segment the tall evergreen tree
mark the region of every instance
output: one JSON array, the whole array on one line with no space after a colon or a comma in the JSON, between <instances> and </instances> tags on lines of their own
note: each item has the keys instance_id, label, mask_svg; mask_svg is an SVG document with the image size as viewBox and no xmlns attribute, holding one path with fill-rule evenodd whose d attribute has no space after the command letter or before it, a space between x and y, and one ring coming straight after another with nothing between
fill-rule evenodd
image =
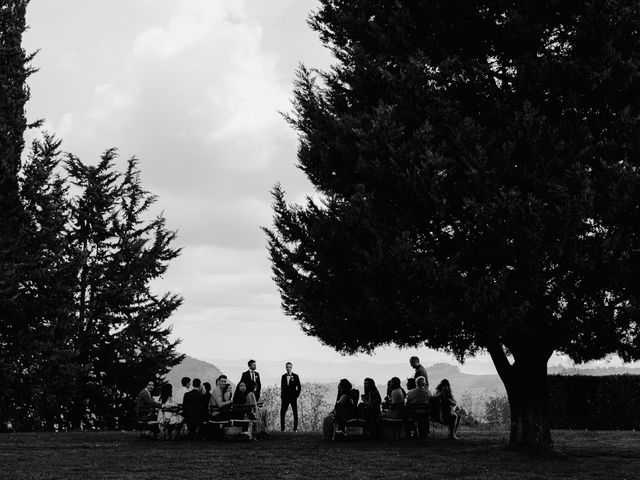
<instances>
[{"instance_id":1,"label":"tall evergreen tree","mask_svg":"<svg viewBox=\"0 0 640 480\"><path fill-rule=\"evenodd\" d=\"M22 167L20 178L20 193L26 220L23 235L24 273L18 298L21 308L24 329L27 334L15 341L23 355L16 383L23 395L12 395L13 406L12 412L17 428L30 430L63 428L79 395L84 367L77 361L78 354L69 340L75 334L76 324L73 307L79 257L79 249L71 240L69 219L71 215L68 184L59 174L59 165L63 157L60 151L60 141L45 133L42 140L33 141L27 162Z\"/></svg>"},{"instance_id":2,"label":"tall evergreen tree","mask_svg":"<svg viewBox=\"0 0 640 480\"><path fill-rule=\"evenodd\" d=\"M28 125L25 114L25 104L29 97L26 79L34 70L29 66L33 55L28 55L22 48L22 35L26 28L25 15L28 0L0 0L0 421L6 417L11 397L18 392L13 390L17 385L15 376L21 352L14 350L14 341L23 335L21 316L16 300L18 295L18 286L21 280L21 267L23 262L21 246L21 231L24 220L18 192L18 174L21 156L24 145L23 136Z\"/></svg>"},{"instance_id":3,"label":"tall evergreen tree","mask_svg":"<svg viewBox=\"0 0 640 480\"><path fill-rule=\"evenodd\" d=\"M274 190L275 228L268 232L271 257L284 308L307 332L343 352L370 351L379 345L424 346L450 351L460 358L488 351L506 388L511 408L511 444L547 448L551 446L546 399L547 362L553 352L563 352L579 363L616 352L625 360L640 358L640 214L640 4L631 0L505 2L453 0L445 1L324 0L309 22L338 60L328 73L300 68L291 123L300 135L298 162L322 198L289 207L279 186Z\"/></svg>"},{"instance_id":4,"label":"tall evergreen tree","mask_svg":"<svg viewBox=\"0 0 640 480\"><path fill-rule=\"evenodd\" d=\"M176 233L167 230L162 215L150 221L144 218L157 198L142 188L137 161L133 158L128 161L126 173L120 174L114 169L115 149L105 151L97 166L86 165L70 154L67 163L69 178L81 190L72 207L72 241L79 250L81 260L77 274L74 305L77 330L73 340L80 363L88 374L83 382L82 401L77 403L72 419L73 428L77 428L83 423L98 427L112 428L132 421L133 396L149 378L159 378L183 358L175 352L176 342L168 342L169 328L162 325L182 302L181 297L170 293L158 295L151 290L151 282L164 274L170 261L179 255L179 250L172 246Z\"/></svg>"},{"instance_id":5,"label":"tall evergreen tree","mask_svg":"<svg viewBox=\"0 0 640 480\"><path fill-rule=\"evenodd\" d=\"M27 55L21 46L28 0L0 0L0 431L9 420L19 429L48 429L86 426L113 427L131 424L134 395L149 378L159 378L183 358L175 352L176 343L168 340L170 329L163 325L183 299L171 293L156 295L150 284L166 271L168 263L180 253L172 246L176 234L166 229L164 218L146 219L147 211L156 198L141 187L137 162L131 159L124 175L114 170L115 149L107 151L97 166L87 166L71 155L68 160L66 178L59 175L60 141L45 134L42 140L34 142L26 164L21 166L25 130L39 123L27 124L24 106L30 95L26 80L35 70L29 66L34 55ZM81 193L77 198L70 194L69 181L75 182Z\"/></svg>"}]
</instances>

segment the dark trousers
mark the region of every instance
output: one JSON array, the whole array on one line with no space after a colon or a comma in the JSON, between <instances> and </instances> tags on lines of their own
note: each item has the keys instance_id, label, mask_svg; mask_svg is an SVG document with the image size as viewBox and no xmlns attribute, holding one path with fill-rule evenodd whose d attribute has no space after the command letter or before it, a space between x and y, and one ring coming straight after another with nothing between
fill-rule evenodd
<instances>
[{"instance_id":1,"label":"dark trousers","mask_svg":"<svg viewBox=\"0 0 640 480\"><path fill-rule=\"evenodd\" d=\"M283 432L285 428L285 416L290 404L293 414L293 430L296 431L298 426L298 417L297 398L281 398L282 405L281 403L280 417L281 429Z\"/></svg>"}]
</instances>

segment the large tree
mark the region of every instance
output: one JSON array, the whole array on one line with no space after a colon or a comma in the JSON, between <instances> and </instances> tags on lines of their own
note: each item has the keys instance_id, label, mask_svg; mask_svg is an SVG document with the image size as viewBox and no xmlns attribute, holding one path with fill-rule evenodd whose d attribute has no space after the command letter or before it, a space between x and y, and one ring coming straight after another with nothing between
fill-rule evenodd
<instances>
[{"instance_id":1,"label":"large tree","mask_svg":"<svg viewBox=\"0 0 640 480\"><path fill-rule=\"evenodd\" d=\"M16 360L17 352L13 350L14 340L22 337L25 332L17 299L18 287L23 275L22 231L25 221L18 191L18 175L24 143L23 137L28 125L25 113L25 105L29 97L26 79L34 71L30 65L32 55L28 55L22 47L22 36L26 28L25 16L28 0L0 0L0 419L9 408L8 399L14 392L9 386L15 383Z\"/></svg>"},{"instance_id":2,"label":"large tree","mask_svg":"<svg viewBox=\"0 0 640 480\"><path fill-rule=\"evenodd\" d=\"M72 427L77 428L84 424L99 428L129 426L133 423L132 410L135 395L148 379L159 379L184 358L174 350L178 342L169 340L170 328L164 324L183 301L180 296L169 292L160 294L154 291L152 283L166 272L170 261L179 255L180 249L173 247L176 233L167 229L163 215L149 218L149 209L158 199L142 187L138 162L134 157L128 160L126 169L122 174L115 169L116 149L108 149L96 165L87 165L73 155L69 155L66 165L70 180L81 191L71 200L70 239L80 255L73 290L74 301L72 305L75 331L69 341L77 353L78 362L84 369L81 397L71 415Z\"/></svg>"},{"instance_id":3,"label":"large tree","mask_svg":"<svg viewBox=\"0 0 640 480\"><path fill-rule=\"evenodd\" d=\"M65 429L71 427L125 427L133 424L133 410L136 392L151 378L159 379L183 357L176 353L166 322L183 300L173 293L158 294L152 287L155 280L164 274L170 262L180 254L174 246L175 233L167 229L163 215L153 218L148 211L157 198L142 187L137 159L129 159L125 172L119 172L114 165L116 150L107 150L96 165L88 165L68 154L64 175L59 141L49 134L34 142L23 163L24 133L29 126L24 111L29 92L26 80L35 71L30 65L32 58L22 47L27 0L0 0L0 431L9 422L19 429Z\"/></svg>"},{"instance_id":4,"label":"large tree","mask_svg":"<svg viewBox=\"0 0 640 480\"><path fill-rule=\"evenodd\" d=\"M330 71L299 70L290 122L299 134L298 164L318 192L303 205L287 205L282 188L274 188L275 228L267 230L273 267L285 312L297 320L305 332L342 352L371 351L379 345L423 346L450 351L460 358L488 351L506 388L511 408L511 444L547 448L551 446L546 399L547 362L553 352L565 353L579 363L615 352L626 360L639 358L640 194L640 2L623 0L506 2L465 0L392 2L382 0L323 0L309 23L337 59Z\"/></svg>"}]
</instances>

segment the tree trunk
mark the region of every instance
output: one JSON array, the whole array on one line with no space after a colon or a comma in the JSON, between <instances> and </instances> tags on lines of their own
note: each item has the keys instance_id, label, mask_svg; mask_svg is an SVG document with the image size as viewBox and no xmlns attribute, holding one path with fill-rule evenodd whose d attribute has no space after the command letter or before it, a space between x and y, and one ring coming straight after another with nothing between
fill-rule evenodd
<instances>
[{"instance_id":1,"label":"tree trunk","mask_svg":"<svg viewBox=\"0 0 640 480\"><path fill-rule=\"evenodd\" d=\"M538 365L518 365L519 361L514 363L511 379L505 383L510 404L511 418L510 446L547 450L553 449L553 443L550 436L546 374L546 358L543 363Z\"/></svg>"},{"instance_id":2,"label":"tree trunk","mask_svg":"<svg viewBox=\"0 0 640 480\"><path fill-rule=\"evenodd\" d=\"M516 356L516 361L511 365L501 347L496 350L490 351L499 374L505 385L510 405L511 419L510 439L509 443L510 447L542 451L548 451L553 449L553 443L551 437L549 423L547 382L547 366L548 356L539 352L535 355Z\"/></svg>"}]
</instances>

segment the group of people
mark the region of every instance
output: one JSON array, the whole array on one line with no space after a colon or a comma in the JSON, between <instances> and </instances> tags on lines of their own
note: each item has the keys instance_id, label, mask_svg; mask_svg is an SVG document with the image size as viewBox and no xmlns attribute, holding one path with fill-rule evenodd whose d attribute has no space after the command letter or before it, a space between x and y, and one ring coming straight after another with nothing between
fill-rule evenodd
<instances>
[{"instance_id":1,"label":"group of people","mask_svg":"<svg viewBox=\"0 0 640 480\"><path fill-rule=\"evenodd\" d=\"M368 434L374 436L379 433L380 421L385 419L405 421L407 436L416 435L425 439L429 432L429 421L434 419L448 426L450 439L458 439L456 434L459 423L459 418L455 411L456 403L448 379L443 379L436 388L434 394L430 392L426 369L421 365L418 357L412 356L409 363L414 369L414 377L407 380L407 390L403 389L400 378L395 376L388 381L386 396L382 398L374 380L370 378L364 378L364 392L361 396L347 379L343 379L339 382L335 408L327 420L335 424L337 436L343 434L346 422L353 419L359 419L365 422Z\"/></svg>"},{"instance_id":2,"label":"group of people","mask_svg":"<svg viewBox=\"0 0 640 480\"><path fill-rule=\"evenodd\" d=\"M139 419L147 412L147 416L154 415L158 425L160 438L174 439L185 424L190 436L196 436L205 420L222 421L234 419L250 419L255 421L255 431L258 438L268 436L266 410L261 408L260 398L262 385L255 360L248 360L248 370L243 372L234 392L226 375L220 375L213 386L196 378L183 377L175 394L171 384L163 384L158 398L151 397L155 384L150 381L138 396L138 409ZM448 379L442 380L432 394L429 390L428 376L418 357L412 356L409 363L414 369L414 376L408 379L405 391L398 376L388 380L386 395L383 399L373 379L365 377L363 395L346 379L340 380L334 411L327 419L334 423L338 434L343 432L347 421L358 418L365 422L368 433L375 436L379 432L380 420L405 420L407 436L416 435L425 439L429 432L429 420L434 419L448 426L450 438L457 439L456 432L460 421L455 409L456 403ZM286 411L291 408L293 415L293 432L298 430L298 414L297 401L302 389L299 376L292 371L294 365L287 361L280 385L281 404L280 413L280 429L284 432Z\"/></svg>"},{"instance_id":3,"label":"group of people","mask_svg":"<svg viewBox=\"0 0 640 480\"><path fill-rule=\"evenodd\" d=\"M182 377L180 386L174 394L172 384L162 384L160 391L160 396L155 399L152 395L154 384L151 380L139 394L137 402L138 418L143 421L155 420L159 428L159 437L165 439L174 439L186 424L189 437L194 437L202 433L201 429L206 420L223 421L234 419L250 419L255 421L255 431L257 438L263 438L269 435L267 424L266 410L261 408L260 397L262 386L255 359L247 362L249 369L243 372L234 392L226 375L220 375L213 386L208 382L202 382L197 378ZM297 430L298 422L297 399L301 391L300 377L292 371L293 366L291 362L285 364L286 371L281 380L281 431L285 431L285 418L287 410L291 407L294 421L293 430Z\"/></svg>"}]
</instances>

